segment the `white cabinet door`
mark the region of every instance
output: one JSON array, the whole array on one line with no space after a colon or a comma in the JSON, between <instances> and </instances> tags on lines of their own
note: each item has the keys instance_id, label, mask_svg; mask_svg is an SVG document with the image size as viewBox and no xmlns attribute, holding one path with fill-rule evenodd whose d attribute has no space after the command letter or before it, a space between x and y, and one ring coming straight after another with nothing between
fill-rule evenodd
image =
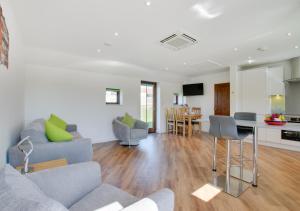
<instances>
[{"instance_id":1,"label":"white cabinet door","mask_svg":"<svg viewBox=\"0 0 300 211\"><path fill-rule=\"evenodd\" d=\"M284 71L282 66L277 66L279 67L272 67L268 68L267 73L268 91L268 95L285 95L285 91L284 80Z\"/></svg>"},{"instance_id":2,"label":"white cabinet door","mask_svg":"<svg viewBox=\"0 0 300 211\"><path fill-rule=\"evenodd\" d=\"M277 144L281 143L281 130L277 129L271 129L270 128L266 129L267 131L267 140L268 142L279 143Z\"/></svg>"},{"instance_id":3,"label":"white cabinet door","mask_svg":"<svg viewBox=\"0 0 300 211\"><path fill-rule=\"evenodd\" d=\"M258 114L265 115L263 114L269 113L268 110L269 100L268 102L267 85L267 73L266 68L256 68L258 69L254 69L243 71L241 71L240 79L241 79L240 87L241 89L241 110L245 112L254 112Z\"/></svg>"}]
</instances>

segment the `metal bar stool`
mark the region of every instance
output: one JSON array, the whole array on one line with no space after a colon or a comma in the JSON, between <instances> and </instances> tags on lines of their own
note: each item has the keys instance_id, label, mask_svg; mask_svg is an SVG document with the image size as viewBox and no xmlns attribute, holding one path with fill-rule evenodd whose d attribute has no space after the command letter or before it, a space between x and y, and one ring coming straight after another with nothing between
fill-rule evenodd
<instances>
[{"instance_id":1,"label":"metal bar stool","mask_svg":"<svg viewBox=\"0 0 300 211\"><path fill-rule=\"evenodd\" d=\"M246 182L251 183L253 179L253 175L252 171L244 169L243 166L239 167L240 166L234 166L232 167L231 168L231 176L241 179ZM236 112L234 115L234 119L237 120L252 121L256 121L256 113L248 112ZM242 126L237 126L238 133L242 134L246 137L254 134L254 128L250 127ZM248 160L246 161L250 161L253 159L244 159L243 152L243 141L240 140L240 153L242 154L239 156L243 158L243 161ZM241 174L242 176L242 177L240 176ZM241 171L242 168L242 173Z\"/></svg>"},{"instance_id":2,"label":"metal bar stool","mask_svg":"<svg viewBox=\"0 0 300 211\"><path fill-rule=\"evenodd\" d=\"M210 134L214 136L214 147L213 170L216 171L216 138L224 138L227 142L226 177L222 175L217 178L215 185L219 187L223 188L224 192L225 192L233 196L237 197L249 187L250 185L239 179L234 178L230 176L232 174L230 173L232 165L231 164L231 142L234 140L238 140L242 141L247 135L238 132L237 127L235 121L232 117L224 116L210 116ZM241 169L243 165L243 154L244 153L240 152L240 165ZM243 178L243 171L240 171L240 178Z\"/></svg>"}]
</instances>

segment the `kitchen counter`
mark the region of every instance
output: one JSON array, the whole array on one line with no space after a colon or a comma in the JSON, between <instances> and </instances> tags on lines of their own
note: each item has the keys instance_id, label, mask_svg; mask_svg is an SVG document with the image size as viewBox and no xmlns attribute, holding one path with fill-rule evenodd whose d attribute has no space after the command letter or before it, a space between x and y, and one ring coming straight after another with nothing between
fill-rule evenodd
<instances>
[{"instance_id":1,"label":"kitchen counter","mask_svg":"<svg viewBox=\"0 0 300 211\"><path fill-rule=\"evenodd\" d=\"M269 125L263 122L259 122L249 121L238 120L237 123L237 125L243 126L247 126L261 128L284 130L300 131L300 123L287 123L286 125L280 126Z\"/></svg>"}]
</instances>

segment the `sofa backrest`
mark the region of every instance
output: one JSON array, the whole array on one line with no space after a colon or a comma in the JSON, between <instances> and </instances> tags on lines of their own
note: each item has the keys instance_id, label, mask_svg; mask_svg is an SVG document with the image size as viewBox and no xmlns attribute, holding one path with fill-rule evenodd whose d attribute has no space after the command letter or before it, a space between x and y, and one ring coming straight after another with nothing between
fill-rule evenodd
<instances>
[{"instance_id":1,"label":"sofa backrest","mask_svg":"<svg viewBox=\"0 0 300 211\"><path fill-rule=\"evenodd\" d=\"M12 210L35 211L45 211L43 210L52 211L68 211L63 205L56 201L48 197L41 191L37 185L23 175L22 176L19 172L9 165L5 165L0 171L0 210Z\"/></svg>"},{"instance_id":2,"label":"sofa backrest","mask_svg":"<svg viewBox=\"0 0 300 211\"><path fill-rule=\"evenodd\" d=\"M48 141L48 140L45 134L45 120L43 119L37 119L27 125L21 133L21 134L20 138L22 139L28 136L30 136L30 140L34 143L47 143Z\"/></svg>"}]
</instances>

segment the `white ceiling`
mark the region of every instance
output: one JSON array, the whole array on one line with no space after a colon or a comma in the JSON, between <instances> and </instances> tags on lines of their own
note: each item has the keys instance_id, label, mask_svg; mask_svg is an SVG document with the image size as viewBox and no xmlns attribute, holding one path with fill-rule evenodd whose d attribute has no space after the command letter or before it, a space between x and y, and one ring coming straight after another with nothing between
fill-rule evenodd
<instances>
[{"instance_id":1,"label":"white ceiling","mask_svg":"<svg viewBox=\"0 0 300 211\"><path fill-rule=\"evenodd\" d=\"M88 70L99 69L104 66L121 67L138 67L144 71L152 71L156 74L161 72L178 74L184 76L190 76L222 70L232 64L246 64L249 56L257 63L285 59L300 55L300 48L296 49L295 45L300 46L300 0L294 0L196 0L151 0L151 6L146 6L146 0L29 0L23 1L11 0L18 24L21 28L24 43L27 48L27 62L31 64L64 67L81 70ZM199 40L196 45L177 51L173 51L163 47L159 44L160 40L178 31L186 33ZM206 17L198 15L192 8L196 3L206 7ZM260 47L265 47L269 50L263 52L255 50ZM287 36L288 32L292 32L292 36ZM119 36L115 36L114 32L118 32ZM97 49L101 49L101 53L97 53ZM103 43L110 43L110 47ZM238 51L233 50L238 47Z\"/></svg>"}]
</instances>

